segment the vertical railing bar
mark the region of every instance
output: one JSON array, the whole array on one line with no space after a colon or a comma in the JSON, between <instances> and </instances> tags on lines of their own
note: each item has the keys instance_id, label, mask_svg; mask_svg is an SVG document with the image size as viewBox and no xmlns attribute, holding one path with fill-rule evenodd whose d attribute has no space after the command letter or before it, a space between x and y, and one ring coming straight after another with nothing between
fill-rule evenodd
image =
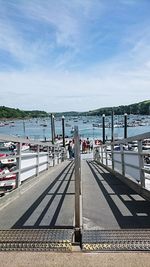
<instances>
[{"instance_id":1,"label":"vertical railing bar","mask_svg":"<svg viewBox=\"0 0 150 267\"><path fill-rule=\"evenodd\" d=\"M39 145L37 145L37 162L36 175L37 177L39 174L39 154L40 148L39 150Z\"/></svg>"},{"instance_id":2,"label":"vertical railing bar","mask_svg":"<svg viewBox=\"0 0 150 267\"><path fill-rule=\"evenodd\" d=\"M20 186L21 182L21 150L22 144L23 143L19 142L17 144L17 154L18 156L16 162L16 166L18 171L16 175L16 188L18 188Z\"/></svg>"},{"instance_id":3,"label":"vertical railing bar","mask_svg":"<svg viewBox=\"0 0 150 267\"><path fill-rule=\"evenodd\" d=\"M122 172L123 177L125 174L125 168L124 155L123 144L120 144L121 160Z\"/></svg>"},{"instance_id":4,"label":"vertical railing bar","mask_svg":"<svg viewBox=\"0 0 150 267\"><path fill-rule=\"evenodd\" d=\"M106 144L105 149L106 161L106 166L108 166L108 157L107 146Z\"/></svg>"},{"instance_id":5,"label":"vertical railing bar","mask_svg":"<svg viewBox=\"0 0 150 267\"><path fill-rule=\"evenodd\" d=\"M142 140L139 140L138 143L138 149L139 163L139 167L140 177L141 187L144 187L145 189L145 181L144 166L144 161L142 153Z\"/></svg>"},{"instance_id":6,"label":"vertical railing bar","mask_svg":"<svg viewBox=\"0 0 150 267\"><path fill-rule=\"evenodd\" d=\"M80 201L81 191L81 171L80 154L80 144L78 132L78 128L79 127L75 126L74 131L74 140L75 148L74 146L75 154L75 187L75 227L76 229L80 229L81 227L81 209L80 211L81 205Z\"/></svg>"},{"instance_id":7,"label":"vertical railing bar","mask_svg":"<svg viewBox=\"0 0 150 267\"><path fill-rule=\"evenodd\" d=\"M115 145L111 144L111 151L112 165L112 170L114 170L114 156L113 149L114 151L114 146Z\"/></svg>"},{"instance_id":8,"label":"vertical railing bar","mask_svg":"<svg viewBox=\"0 0 150 267\"><path fill-rule=\"evenodd\" d=\"M49 156L49 146L47 146L47 171L49 168L50 161Z\"/></svg>"},{"instance_id":9,"label":"vertical railing bar","mask_svg":"<svg viewBox=\"0 0 150 267\"><path fill-rule=\"evenodd\" d=\"M52 151L53 157L53 168L55 165L55 145L52 150L53 152Z\"/></svg>"}]
</instances>

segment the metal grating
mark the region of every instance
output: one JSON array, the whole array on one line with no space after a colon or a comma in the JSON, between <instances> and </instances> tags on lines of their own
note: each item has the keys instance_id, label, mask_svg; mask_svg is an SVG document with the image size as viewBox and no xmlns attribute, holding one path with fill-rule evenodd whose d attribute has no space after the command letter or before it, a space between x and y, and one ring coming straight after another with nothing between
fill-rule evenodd
<instances>
[{"instance_id":1,"label":"metal grating","mask_svg":"<svg viewBox=\"0 0 150 267\"><path fill-rule=\"evenodd\" d=\"M1 230L0 233L0 251L71 251L72 249L72 239L74 231L71 229L48 229L50 230L44 229L40 230L38 229L34 230L30 230L26 229L27 230Z\"/></svg>"},{"instance_id":2,"label":"metal grating","mask_svg":"<svg viewBox=\"0 0 150 267\"><path fill-rule=\"evenodd\" d=\"M82 250L85 251L136 251L150 251L150 230L148 229L144 230L138 229L134 230L83 230L82 235Z\"/></svg>"}]
</instances>

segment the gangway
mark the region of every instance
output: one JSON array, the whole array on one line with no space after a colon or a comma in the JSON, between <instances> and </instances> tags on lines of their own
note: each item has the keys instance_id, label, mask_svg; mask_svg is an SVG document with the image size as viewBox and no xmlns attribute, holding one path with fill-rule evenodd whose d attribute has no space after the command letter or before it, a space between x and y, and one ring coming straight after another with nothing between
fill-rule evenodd
<instances>
[{"instance_id":1,"label":"gangway","mask_svg":"<svg viewBox=\"0 0 150 267\"><path fill-rule=\"evenodd\" d=\"M23 191L27 183L23 183L19 187L20 195L10 203L0 210L0 247L1 251L73 251L73 247L79 247L83 252L99 251L150 251L150 219L149 198L150 192L146 184L149 171L143 164L145 154L148 155L148 151L140 151L143 140L150 138L149 133L134 138L139 141L139 151L130 151L121 149L118 151L114 150L115 143L107 145L112 147L110 151L106 149L107 144L101 147L97 145L94 149L94 159L82 156L80 154L78 129L75 127L75 160L68 160L63 161L58 165L41 174L42 178L28 190ZM135 170L137 170L138 176L132 177L133 170L129 174L127 166L131 168L131 164ZM134 139L121 140L116 145L126 144ZM132 154L135 159L131 162ZM128 155L130 156L130 163L128 162Z\"/></svg>"}]
</instances>

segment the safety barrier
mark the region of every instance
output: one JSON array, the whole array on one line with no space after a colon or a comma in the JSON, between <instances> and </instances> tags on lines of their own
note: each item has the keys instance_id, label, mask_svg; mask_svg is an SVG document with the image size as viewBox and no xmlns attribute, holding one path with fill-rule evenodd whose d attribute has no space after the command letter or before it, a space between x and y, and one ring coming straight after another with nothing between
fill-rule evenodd
<instances>
[{"instance_id":1,"label":"safety barrier","mask_svg":"<svg viewBox=\"0 0 150 267\"><path fill-rule=\"evenodd\" d=\"M59 144L53 145L49 142L42 142L34 141L27 139L21 138L5 135L0 135L0 144L1 142L0 151L0 163L1 167L0 178L0 195L3 195L6 191L17 188L26 180L32 177L37 176L42 172L47 170L51 167L56 165L65 160L66 156L66 149Z\"/></svg>"},{"instance_id":2,"label":"safety barrier","mask_svg":"<svg viewBox=\"0 0 150 267\"><path fill-rule=\"evenodd\" d=\"M147 133L128 138L120 140L115 141L111 143L108 142L103 145L94 147L94 159L116 175L117 174L127 179L126 180L130 181L130 185L133 182L139 186L143 189L150 191L150 132Z\"/></svg>"}]
</instances>

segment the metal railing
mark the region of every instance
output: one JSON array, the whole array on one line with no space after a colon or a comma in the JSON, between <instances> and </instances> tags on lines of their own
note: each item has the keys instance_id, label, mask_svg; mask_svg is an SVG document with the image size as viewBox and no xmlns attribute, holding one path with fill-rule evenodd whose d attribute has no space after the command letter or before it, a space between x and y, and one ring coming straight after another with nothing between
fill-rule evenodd
<instances>
[{"instance_id":1,"label":"metal railing","mask_svg":"<svg viewBox=\"0 0 150 267\"><path fill-rule=\"evenodd\" d=\"M0 194L5 193L7 189L14 189L19 187L23 182L29 178L37 176L42 172L47 170L51 167L56 165L65 160L67 156L66 149L59 144L54 145L50 142L43 142L35 141L28 139L20 138L7 135L2 135L1 133L0 138L0 144L6 144L9 142L15 145L16 148L13 151L11 147L0 147L0 163L1 167L0 178ZM29 149L26 151L24 151L24 145ZM11 181L11 176L13 181ZM12 188L10 187L12 183Z\"/></svg>"},{"instance_id":2,"label":"metal railing","mask_svg":"<svg viewBox=\"0 0 150 267\"><path fill-rule=\"evenodd\" d=\"M78 131L78 127L76 125L74 128L74 144L75 160L74 158L75 166L75 241L79 241L81 239L80 236L81 235L82 219L81 213L82 209L81 204L82 206L81 196L82 198L81 177L81 163L80 146L80 140Z\"/></svg>"},{"instance_id":3,"label":"metal railing","mask_svg":"<svg viewBox=\"0 0 150 267\"><path fill-rule=\"evenodd\" d=\"M147 133L128 138L112 142L113 143L105 143L104 145L96 146L94 149L94 159L101 164L111 171L119 174L123 177L127 178L138 184L142 188L146 189L150 191L150 132Z\"/></svg>"}]
</instances>

